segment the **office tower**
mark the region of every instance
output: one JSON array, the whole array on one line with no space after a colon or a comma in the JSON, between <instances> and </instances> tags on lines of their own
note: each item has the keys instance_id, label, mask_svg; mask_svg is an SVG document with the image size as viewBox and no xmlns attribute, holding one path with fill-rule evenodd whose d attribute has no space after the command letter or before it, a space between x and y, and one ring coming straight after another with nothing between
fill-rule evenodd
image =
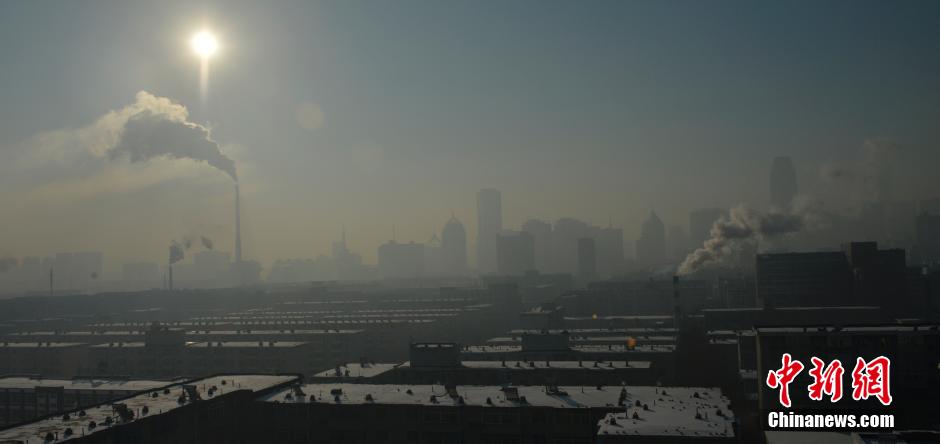
<instances>
[{"instance_id":1,"label":"office tower","mask_svg":"<svg viewBox=\"0 0 940 444\"><path fill-rule=\"evenodd\" d=\"M688 241L690 250L694 250L702 247L705 241L711 237L711 229L715 222L721 218L727 215L727 211L719 208L705 208L692 211L689 217L689 234Z\"/></svg>"},{"instance_id":2,"label":"office tower","mask_svg":"<svg viewBox=\"0 0 940 444\"><path fill-rule=\"evenodd\" d=\"M442 231L441 247L444 272L449 275L453 275L457 276L465 274L467 269L466 232L462 223L452 215L452 216L445 225Z\"/></svg>"},{"instance_id":3,"label":"office tower","mask_svg":"<svg viewBox=\"0 0 940 444\"><path fill-rule=\"evenodd\" d=\"M594 237L596 254L596 275L606 277L615 276L624 272L624 251L623 232L622 228L616 228L609 226L605 228L596 228Z\"/></svg>"},{"instance_id":4,"label":"office tower","mask_svg":"<svg viewBox=\"0 0 940 444\"><path fill-rule=\"evenodd\" d=\"M496 236L502 229L502 211L500 191L495 189L481 189L477 195L477 214L478 218L477 231L477 268L480 273L489 273L496 270Z\"/></svg>"},{"instance_id":5,"label":"office tower","mask_svg":"<svg viewBox=\"0 0 940 444\"><path fill-rule=\"evenodd\" d=\"M789 157L782 156L774 158L770 178L770 203L772 207L781 210L786 210L790 208L793 200L797 193L797 184L796 173L792 162Z\"/></svg>"},{"instance_id":6,"label":"office tower","mask_svg":"<svg viewBox=\"0 0 940 444\"><path fill-rule=\"evenodd\" d=\"M553 243L552 249L554 257L555 271L575 275L578 273L577 239L585 237L592 237L589 225L581 220L566 217L560 219L555 222L552 235Z\"/></svg>"},{"instance_id":7,"label":"office tower","mask_svg":"<svg viewBox=\"0 0 940 444\"><path fill-rule=\"evenodd\" d=\"M688 252L688 245L685 233L682 227L677 225L675 225L670 227L667 237L667 258L673 261L682 261Z\"/></svg>"},{"instance_id":8,"label":"office tower","mask_svg":"<svg viewBox=\"0 0 940 444\"><path fill-rule=\"evenodd\" d=\"M530 219L523 224L521 228L532 236L534 241L535 259L535 269L543 273L554 271L552 248L553 231L550 223L535 219Z\"/></svg>"},{"instance_id":9,"label":"office tower","mask_svg":"<svg viewBox=\"0 0 940 444\"><path fill-rule=\"evenodd\" d=\"M665 261L666 254L665 233L664 224L655 212L653 211L648 219L643 223L640 236L636 243L636 259L639 265L646 266L662 265Z\"/></svg>"},{"instance_id":10,"label":"office tower","mask_svg":"<svg viewBox=\"0 0 940 444\"><path fill-rule=\"evenodd\" d=\"M595 245L595 240L592 238L581 238L577 240L579 278L586 281L592 279L596 276L597 268L597 261Z\"/></svg>"},{"instance_id":11,"label":"office tower","mask_svg":"<svg viewBox=\"0 0 940 444\"><path fill-rule=\"evenodd\" d=\"M505 231L497 235L497 272L502 275L521 275L534 268L534 238L528 233L523 231L517 232L509 231Z\"/></svg>"}]
</instances>

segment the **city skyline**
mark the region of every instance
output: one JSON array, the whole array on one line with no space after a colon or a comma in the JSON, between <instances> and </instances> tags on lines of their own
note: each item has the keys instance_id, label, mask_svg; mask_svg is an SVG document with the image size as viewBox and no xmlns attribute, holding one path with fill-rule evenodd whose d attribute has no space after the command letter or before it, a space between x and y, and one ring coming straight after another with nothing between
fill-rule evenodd
<instances>
[{"instance_id":1,"label":"city skyline","mask_svg":"<svg viewBox=\"0 0 940 444\"><path fill-rule=\"evenodd\" d=\"M69 251L102 251L111 275L125 262L162 261L168 243L185 235L205 235L232 252L232 180L204 163L158 157L143 163L105 155L114 125L142 106L141 94L165 108L169 102L206 133L239 168L245 256L269 265L278 258L311 258L328 253L342 226L350 233L349 247L371 264L395 225L400 240L423 242L453 213L466 225L470 264L476 260L476 190L497 187L504 195L503 224L516 230L530 218L553 222L569 216L601 227L612 221L631 245L651 209L669 226L686 225L690 212L700 208L767 207L767 176L774 156L792 157L801 191L825 202L861 209L875 194L852 179L868 173L873 159L893 165L892 199L911 202L934 198L937 130L930 117L936 113L937 34L920 8L901 8L876 2L814 5L812 19L804 17L808 6L741 8L741 4L689 5L695 15L664 5L599 1L594 9L523 2L496 8L446 7L417 1L365 10L346 4L303 4L290 11L241 2L210 2L194 11L181 2L159 6L102 1L79 5L8 1L1 6L4 42L34 41L29 49L7 43L0 48L14 62L0 74L0 201L10 210L0 242L0 257L46 256ZM188 51L190 33L205 25L217 32L221 47L212 64L212 85L204 102L199 94L198 63ZM53 26L40 31L24 24L47 15ZM437 23L450 31L431 41L429 23ZM69 57L76 44L100 48ZM138 14L149 18L140 28L126 25ZM726 106L717 114L708 105L718 100ZM784 24L799 21L799 31Z\"/></svg>"}]
</instances>

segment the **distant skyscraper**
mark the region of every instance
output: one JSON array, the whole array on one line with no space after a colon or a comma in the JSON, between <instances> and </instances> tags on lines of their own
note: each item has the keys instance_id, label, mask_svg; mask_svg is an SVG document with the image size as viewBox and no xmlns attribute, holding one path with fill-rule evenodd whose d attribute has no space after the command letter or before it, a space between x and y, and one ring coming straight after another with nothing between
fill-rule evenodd
<instances>
[{"instance_id":1,"label":"distant skyscraper","mask_svg":"<svg viewBox=\"0 0 940 444\"><path fill-rule=\"evenodd\" d=\"M611 226L604 228L596 228L592 230L596 233L594 237L596 252L596 275L604 277L615 276L624 272L624 252L623 229Z\"/></svg>"},{"instance_id":2,"label":"distant skyscraper","mask_svg":"<svg viewBox=\"0 0 940 444\"><path fill-rule=\"evenodd\" d=\"M576 219L568 217L559 218L554 224L552 237L553 241L554 268L556 272L568 273L572 275L577 275L578 269L577 243L579 238L588 237L592 237L590 227L586 222Z\"/></svg>"},{"instance_id":3,"label":"distant skyscraper","mask_svg":"<svg viewBox=\"0 0 940 444\"><path fill-rule=\"evenodd\" d=\"M488 273L496 271L496 236L502 229L502 211L500 191L495 189L481 189L477 195L477 211L478 219L477 230L477 268L480 273Z\"/></svg>"},{"instance_id":4,"label":"distant skyscraper","mask_svg":"<svg viewBox=\"0 0 940 444\"><path fill-rule=\"evenodd\" d=\"M643 223L640 237L636 242L636 259L639 264L647 266L652 265L659 265L665 262L666 256L665 229L662 221L655 212L651 212L649 219Z\"/></svg>"},{"instance_id":5,"label":"distant skyscraper","mask_svg":"<svg viewBox=\"0 0 940 444\"><path fill-rule=\"evenodd\" d=\"M791 160L789 157L782 156L774 158L770 178L770 202L771 206L781 210L788 209L797 193L797 181L795 169Z\"/></svg>"},{"instance_id":6,"label":"distant skyscraper","mask_svg":"<svg viewBox=\"0 0 940 444\"><path fill-rule=\"evenodd\" d=\"M577 242L578 258L579 278L583 280L589 280L595 278L597 271L597 261L595 245L595 240L592 238L580 238Z\"/></svg>"},{"instance_id":7,"label":"distant skyscraper","mask_svg":"<svg viewBox=\"0 0 940 444\"><path fill-rule=\"evenodd\" d=\"M705 241L711 237L710 233L712 227L716 221L727 214L727 210L716 208L706 208L692 211L689 217L689 235L688 240L690 249L694 250L702 247Z\"/></svg>"},{"instance_id":8,"label":"distant skyscraper","mask_svg":"<svg viewBox=\"0 0 940 444\"><path fill-rule=\"evenodd\" d=\"M550 223L535 219L530 219L521 226L522 230L532 235L534 241L535 259L535 269L543 273L549 272L554 270L552 262L553 258L552 250L553 234L552 227Z\"/></svg>"},{"instance_id":9,"label":"distant skyscraper","mask_svg":"<svg viewBox=\"0 0 940 444\"><path fill-rule=\"evenodd\" d=\"M678 225L670 226L667 236L667 258L674 261L681 261L687 256L689 245L685 233L682 227Z\"/></svg>"},{"instance_id":10,"label":"distant skyscraper","mask_svg":"<svg viewBox=\"0 0 940 444\"><path fill-rule=\"evenodd\" d=\"M534 268L534 240L531 234L523 231L517 232L510 232L506 231L497 235L497 270L499 274L506 275L521 275Z\"/></svg>"},{"instance_id":11,"label":"distant skyscraper","mask_svg":"<svg viewBox=\"0 0 940 444\"><path fill-rule=\"evenodd\" d=\"M467 267L466 240L466 232L462 223L452 215L442 230L442 240L441 244L443 259L444 273L451 275L462 275L466 273Z\"/></svg>"}]
</instances>

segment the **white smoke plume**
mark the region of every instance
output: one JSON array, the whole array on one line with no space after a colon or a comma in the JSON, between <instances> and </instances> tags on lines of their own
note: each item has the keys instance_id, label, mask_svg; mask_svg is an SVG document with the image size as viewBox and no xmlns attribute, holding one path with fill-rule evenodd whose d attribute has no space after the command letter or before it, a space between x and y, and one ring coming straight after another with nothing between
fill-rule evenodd
<instances>
[{"instance_id":1,"label":"white smoke plume","mask_svg":"<svg viewBox=\"0 0 940 444\"><path fill-rule=\"evenodd\" d=\"M196 177L198 173L180 164L170 167L171 163L188 160L209 165L224 172L234 179L236 175L234 162L222 152L218 143L212 140L208 127L189 121L188 108L167 98L141 91L136 94L134 102L119 109L107 112L87 126L46 131L16 144L0 147L0 184L2 188L37 193L28 197L33 200L62 196L94 198L101 194L132 191L185 176Z\"/></svg>"},{"instance_id":2,"label":"white smoke plume","mask_svg":"<svg viewBox=\"0 0 940 444\"><path fill-rule=\"evenodd\" d=\"M682 275L690 274L705 268L731 265L739 256L741 252L762 242L770 242L807 230L817 229L824 223L825 217L818 203L801 198L796 201L791 211L785 212L775 211L764 213L744 205L740 205L732 209L727 216L723 216L713 224L709 239L699 248L689 254L678 268L677 274Z\"/></svg>"},{"instance_id":3,"label":"white smoke plume","mask_svg":"<svg viewBox=\"0 0 940 444\"><path fill-rule=\"evenodd\" d=\"M234 161L221 152L217 143L210 138L209 130L202 126L185 120L185 113L182 120L170 115L160 114L150 110L144 110L130 117L125 123L117 143L108 153L112 159L127 155L131 162L144 162L153 158L162 157L205 161L210 165L228 174L233 180L238 180Z\"/></svg>"}]
</instances>

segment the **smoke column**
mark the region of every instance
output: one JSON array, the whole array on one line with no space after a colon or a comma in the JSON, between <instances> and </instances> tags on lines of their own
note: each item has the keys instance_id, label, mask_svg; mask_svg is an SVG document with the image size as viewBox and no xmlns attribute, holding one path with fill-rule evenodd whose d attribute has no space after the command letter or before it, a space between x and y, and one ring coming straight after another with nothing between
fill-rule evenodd
<instances>
[{"instance_id":1,"label":"smoke column","mask_svg":"<svg viewBox=\"0 0 940 444\"><path fill-rule=\"evenodd\" d=\"M184 258L184 249L183 245L176 241L173 241L169 248L169 257L168 261L170 265L174 264L180 261Z\"/></svg>"},{"instance_id":2,"label":"smoke column","mask_svg":"<svg viewBox=\"0 0 940 444\"><path fill-rule=\"evenodd\" d=\"M236 264L241 264L242 260L241 231L240 230L240 200L239 187L236 180L235 189L235 260Z\"/></svg>"},{"instance_id":3,"label":"smoke column","mask_svg":"<svg viewBox=\"0 0 940 444\"><path fill-rule=\"evenodd\" d=\"M218 144L210 138L209 130L205 127L178 117L154 112L150 110L143 110L131 116L124 125L119 139L116 144L109 152L109 157L113 159L125 156L132 162L145 162L153 158L162 157L203 161L229 175L232 179L238 181L234 161L223 154Z\"/></svg>"},{"instance_id":4,"label":"smoke column","mask_svg":"<svg viewBox=\"0 0 940 444\"><path fill-rule=\"evenodd\" d=\"M745 246L752 245L764 240L773 240L803 230L806 226L806 215L797 210L791 213L773 212L764 214L744 205L741 205L732 209L727 217L723 216L712 225L709 239L705 241L704 245L688 255L680 266L677 272L680 275L690 274L706 267L726 265L738 255Z\"/></svg>"}]
</instances>

